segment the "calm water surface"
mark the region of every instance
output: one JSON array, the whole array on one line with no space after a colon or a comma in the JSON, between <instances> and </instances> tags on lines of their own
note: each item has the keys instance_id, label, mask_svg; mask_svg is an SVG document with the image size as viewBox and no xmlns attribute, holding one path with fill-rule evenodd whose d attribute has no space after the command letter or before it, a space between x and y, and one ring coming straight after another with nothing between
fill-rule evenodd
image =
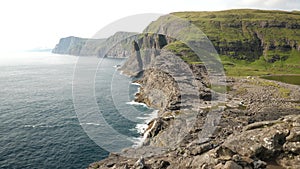
<instances>
[{"instance_id":1,"label":"calm water surface","mask_svg":"<svg viewBox=\"0 0 300 169\"><path fill-rule=\"evenodd\" d=\"M49 53L20 53L16 54L1 54L0 59L0 164L0 168L85 168L91 163L102 159L109 155L107 151L103 149L90 139L80 124L75 111L72 98L72 82L74 66L76 62L77 58L73 56L54 55ZM116 70L112 66L118 64L123 61L119 59L104 59L102 69L106 69L107 75L96 76L96 98L97 102L101 108L108 123L121 133L130 137L139 137L135 128L139 121L135 121L129 120L120 115L117 110L122 108L126 115L126 109L130 110L128 107L133 105L126 104L136 91L137 87L129 84L129 93L124 92L124 100L120 99L120 107L115 105L112 101L111 86L111 76ZM134 108L146 113L149 109L138 105ZM124 77L119 83L129 83L131 79ZM123 85L116 85L114 89L121 93Z\"/></svg>"}]
</instances>

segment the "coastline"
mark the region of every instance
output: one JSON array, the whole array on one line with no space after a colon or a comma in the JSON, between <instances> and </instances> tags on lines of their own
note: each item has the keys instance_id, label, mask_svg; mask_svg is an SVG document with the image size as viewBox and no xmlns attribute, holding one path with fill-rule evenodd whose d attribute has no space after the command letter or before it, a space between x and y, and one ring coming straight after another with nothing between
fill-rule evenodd
<instances>
[{"instance_id":1,"label":"coastline","mask_svg":"<svg viewBox=\"0 0 300 169\"><path fill-rule=\"evenodd\" d=\"M160 168L184 168L188 166L191 168L222 167L230 165L253 168L253 165L261 167L258 168L287 166L289 164L293 164L297 169L297 158L289 159L282 152L281 155L275 155L281 151L287 152L293 151L292 140L299 135L290 136L287 132L287 126L290 122L298 126L300 118L300 111L295 100L300 97L300 87L295 85L288 84L284 84L280 82L273 82L255 77L251 79L243 78L234 78L230 84L231 88L229 92L228 105L226 104L226 108L221 114L221 118L216 131L211 139L204 143L193 142L193 135L190 136L187 143L169 150L167 154L159 154L152 156L143 158L146 168L156 168L153 166L160 166ZM117 168L139 168L136 162L142 160L137 158L131 158L115 154L111 154L108 158L90 165L89 168L95 168L108 169L112 167ZM277 141L284 138L285 142L274 147L265 147L264 139L268 139L272 143ZM289 96L285 97L277 92L285 88L296 92L291 92ZM265 154L261 156L254 154L258 153L259 149L254 149L255 145L265 149ZM163 140L162 133L168 131L166 127L151 139L159 138ZM235 99L241 101L245 107L237 106L231 106ZM247 144L247 140L255 134L258 137L252 138L255 143ZM250 154L256 157L247 156L248 150L255 151ZM201 126L195 128L193 132L201 131ZM289 133L295 132L299 128L293 128ZM159 121L155 122L151 126L152 129ZM204 114L196 118L202 119ZM243 146L244 150L236 149ZM276 136L279 131L280 137ZM273 113L276 109L276 114Z\"/></svg>"},{"instance_id":2,"label":"coastline","mask_svg":"<svg viewBox=\"0 0 300 169\"><path fill-rule=\"evenodd\" d=\"M136 148L141 147L146 139L147 135L147 131L146 131L149 126L149 123L153 120L158 117L158 110L153 109L153 111L149 114L144 114L147 116L140 116L136 118L139 119L143 120L143 122L141 123L136 124L134 130L136 130L139 135L140 133L140 137L136 138L133 139L135 140L134 143L135 143L132 147L132 148ZM140 94L140 92L141 84L140 84L136 82L132 82L131 85L133 85L138 86L137 90L138 91L134 93L134 100L133 100L129 102L125 102L127 103L125 104L142 106L150 110L152 108L147 106L145 103L140 102L136 102L136 95ZM122 75L124 75L123 73ZM126 147L125 149L127 149Z\"/></svg>"}]
</instances>

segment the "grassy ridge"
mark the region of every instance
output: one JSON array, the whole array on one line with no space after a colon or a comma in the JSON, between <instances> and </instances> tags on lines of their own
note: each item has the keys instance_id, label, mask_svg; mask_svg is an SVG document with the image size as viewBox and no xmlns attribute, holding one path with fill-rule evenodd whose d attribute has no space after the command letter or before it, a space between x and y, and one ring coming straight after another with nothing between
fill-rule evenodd
<instances>
[{"instance_id":1,"label":"grassy ridge","mask_svg":"<svg viewBox=\"0 0 300 169\"><path fill-rule=\"evenodd\" d=\"M178 17L183 18L188 20L202 30L211 41L220 55L222 61L228 75L236 76L251 75L278 74L300 74L300 11L295 11L291 12L279 11L254 10L250 9L241 9L239 10L231 10L212 12L177 12L172 14ZM179 54L186 62L193 63L201 62L192 53L188 47L178 43L170 44L166 47L172 51ZM162 17L158 20L166 26L172 21ZM149 25L154 31L156 22Z\"/></svg>"}]
</instances>

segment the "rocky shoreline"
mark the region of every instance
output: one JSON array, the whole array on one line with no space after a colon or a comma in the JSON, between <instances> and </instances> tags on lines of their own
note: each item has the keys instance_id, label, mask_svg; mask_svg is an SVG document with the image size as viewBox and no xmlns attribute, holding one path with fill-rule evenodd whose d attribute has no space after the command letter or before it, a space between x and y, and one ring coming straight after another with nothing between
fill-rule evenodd
<instances>
[{"instance_id":1,"label":"rocky shoreline","mask_svg":"<svg viewBox=\"0 0 300 169\"><path fill-rule=\"evenodd\" d=\"M209 101L202 98L199 102L190 105L181 99L181 95L177 93L180 81L173 74L171 79L167 74L151 69L144 72L143 78L139 80L141 87L141 91L137 97L137 101L143 102L150 106L159 109L159 117L151 121L147 130L147 136L143 147L136 149L129 148L120 154L111 153L107 159L92 164L87 168L123 168L151 168L155 169L172 168L242 168L299 168L300 160L300 87L283 83L261 79L257 77L237 78L227 78L228 88L224 102L219 102ZM194 115L191 125L182 125L181 120L189 118L190 113ZM161 95L152 95L151 90L164 88L165 91L161 90ZM206 91L206 98L211 91L203 83L200 91ZM215 114L218 116L213 117L212 125L208 125L209 117ZM190 96L188 100L193 102L197 100ZM161 148L156 152L153 147ZM158 82L164 79L166 83ZM131 156L133 151L136 156ZM173 84L172 80L178 82ZM178 131L179 128L184 131ZM136 152L145 152L140 154ZM202 136L206 134L206 138Z\"/></svg>"},{"instance_id":2,"label":"rocky shoreline","mask_svg":"<svg viewBox=\"0 0 300 169\"><path fill-rule=\"evenodd\" d=\"M208 60L214 58L206 48L199 48L194 41L190 43L200 54L202 62L190 62L184 61L182 56L189 55L188 49L176 52L176 48L169 46L175 40L168 36L148 33L141 36L138 40L132 42L131 55L120 69L123 73L131 76L140 77L136 82L140 84L140 91L136 96L136 102L144 103L149 107L158 110L158 117L149 122L144 134L145 139L141 147L124 149L121 153L111 153L107 159L91 164L88 168L115 169L164 169L168 168L177 169L217 168L234 169L285 168L300 168L300 114L300 86L291 85L262 79L258 77L245 77L225 78L221 68L217 64L218 60ZM176 29L178 25L182 27L181 23L167 28ZM167 29L172 33L177 31Z\"/></svg>"}]
</instances>

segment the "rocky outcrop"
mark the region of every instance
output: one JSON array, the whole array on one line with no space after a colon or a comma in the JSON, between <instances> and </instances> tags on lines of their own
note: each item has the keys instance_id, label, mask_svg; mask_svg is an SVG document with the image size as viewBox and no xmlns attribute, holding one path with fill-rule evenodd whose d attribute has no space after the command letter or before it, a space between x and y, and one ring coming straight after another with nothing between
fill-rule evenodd
<instances>
[{"instance_id":1,"label":"rocky outcrop","mask_svg":"<svg viewBox=\"0 0 300 169\"><path fill-rule=\"evenodd\" d=\"M130 32L116 32L115 34L106 39L106 40L101 47L97 52L97 57L101 57L120 58L126 58L130 56L131 54L131 43L137 39L138 37L138 33Z\"/></svg>"},{"instance_id":2,"label":"rocky outcrop","mask_svg":"<svg viewBox=\"0 0 300 169\"><path fill-rule=\"evenodd\" d=\"M159 117L151 121L148 128L145 133L147 133L142 152L154 152L153 147L160 147L165 148L168 150L148 156L144 156L144 168L173 168L177 169L188 168L242 168L252 169L267 168L286 168L297 169L300 161L299 155L300 129L299 125L300 119L300 111L297 106L300 95L300 91L298 86L291 85L267 81L262 79L252 78L246 79L239 78L235 79L228 79L231 89L228 93L227 99L224 103L218 102L217 104L205 101L197 102L197 106L202 108L198 111L192 106L187 109L180 108L173 111L166 109L159 113ZM126 154L130 150L126 150L124 154L112 154L105 160L91 164L90 168L137 168L135 164L138 160L139 156L135 158L129 158ZM145 76L149 79L153 77L159 81L160 76L173 81L175 78L166 77L167 75L153 76L161 74L150 68L149 73L145 72ZM281 96L279 92L283 87L293 91L288 98ZM151 83L146 83L154 89L164 90L156 86L154 79ZM151 92L147 92L147 96L151 96ZM139 152L139 149L134 149L134 152ZM181 86L179 81L176 86ZM217 117L221 117L217 123ZM143 78L141 82L143 88ZM177 105L180 107L181 103Z\"/></svg>"},{"instance_id":3,"label":"rocky outcrop","mask_svg":"<svg viewBox=\"0 0 300 169\"><path fill-rule=\"evenodd\" d=\"M300 167L300 155L299 151L300 131L300 115L290 115L269 123L267 126L254 123L251 125L256 125L260 127L250 129L247 125L241 132L237 132L228 137L225 142L217 146L211 143L198 144L194 144L186 147L178 148L163 155L150 157L143 159L143 168L155 168L159 169L164 168L173 168L177 169L188 168L194 169L201 168L228 169L234 168L235 169L262 169L267 167L272 168L288 168L295 169ZM135 164L138 159L128 159L124 157L112 155L108 159L90 165L90 168L125 168L138 168ZM108 165L107 161L115 161L115 164ZM118 161L113 160L117 157Z\"/></svg>"},{"instance_id":4,"label":"rocky outcrop","mask_svg":"<svg viewBox=\"0 0 300 169\"><path fill-rule=\"evenodd\" d=\"M132 41L131 46L131 54L127 61L125 63L120 69L123 73L131 76L135 76L139 74L142 71L150 67L150 66L158 55L160 55L162 49L168 44L174 41L176 41L175 40L164 35L156 34L144 33L146 34L140 34L138 38Z\"/></svg>"}]
</instances>

